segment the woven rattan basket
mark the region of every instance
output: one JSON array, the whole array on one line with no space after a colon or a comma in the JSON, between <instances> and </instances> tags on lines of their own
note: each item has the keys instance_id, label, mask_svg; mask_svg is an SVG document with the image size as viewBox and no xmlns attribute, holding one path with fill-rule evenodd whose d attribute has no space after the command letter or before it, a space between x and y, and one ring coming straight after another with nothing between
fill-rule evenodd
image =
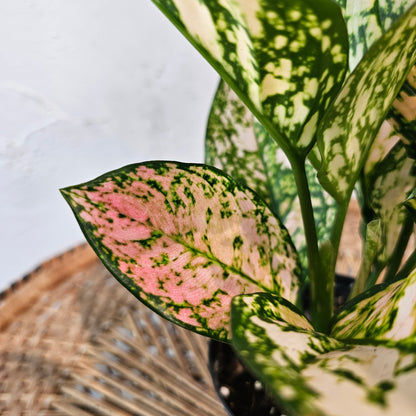
<instances>
[{"instance_id":1,"label":"woven rattan basket","mask_svg":"<svg viewBox=\"0 0 416 416\"><path fill-rule=\"evenodd\" d=\"M167 323L142 305L109 275L88 246L82 245L47 262L3 293L0 306L0 414L4 416L19 415L69 415L73 416L102 415L120 416L131 415L154 416L221 416L225 413L213 390L207 366L207 339ZM357 243L358 211L352 208L349 221L351 230L343 244L339 272L355 275L356 269L351 267L359 257L360 247Z\"/></svg>"}]
</instances>

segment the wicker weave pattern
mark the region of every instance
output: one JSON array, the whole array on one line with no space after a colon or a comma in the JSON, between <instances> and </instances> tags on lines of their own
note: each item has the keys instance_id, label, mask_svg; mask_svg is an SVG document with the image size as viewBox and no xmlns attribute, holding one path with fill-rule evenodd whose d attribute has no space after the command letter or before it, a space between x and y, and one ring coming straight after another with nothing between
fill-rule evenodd
<instances>
[{"instance_id":1,"label":"wicker weave pattern","mask_svg":"<svg viewBox=\"0 0 416 416\"><path fill-rule=\"evenodd\" d=\"M0 325L3 329L0 335L0 415L128 415L159 416L170 415L196 415L219 416L224 414L212 388L206 365L206 339L171 325L140 304L105 271L88 247L82 246L45 264L17 286L5 293L0 309Z\"/></svg>"}]
</instances>

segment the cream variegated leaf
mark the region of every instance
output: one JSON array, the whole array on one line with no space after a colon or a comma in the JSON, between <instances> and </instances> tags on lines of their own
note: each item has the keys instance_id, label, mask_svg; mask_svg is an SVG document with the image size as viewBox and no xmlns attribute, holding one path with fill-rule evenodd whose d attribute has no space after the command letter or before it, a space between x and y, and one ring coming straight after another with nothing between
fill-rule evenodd
<instances>
[{"instance_id":1,"label":"cream variegated leaf","mask_svg":"<svg viewBox=\"0 0 416 416\"><path fill-rule=\"evenodd\" d=\"M377 133L402 84L406 78L416 60L416 32L414 28L416 24L416 6L413 6L409 11L396 21L394 25L380 38L373 45L346 82L336 100L326 114L318 132L318 143L321 151L323 164L318 176L322 184L337 200L344 202L348 200L361 171Z\"/></svg>"},{"instance_id":2,"label":"cream variegated leaf","mask_svg":"<svg viewBox=\"0 0 416 416\"><path fill-rule=\"evenodd\" d=\"M394 101L388 116L391 123L400 136L406 147L409 157L416 160L416 67L414 66L408 76L399 94Z\"/></svg>"},{"instance_id":3,"label":"cream variegated leaf","mask_svg":"<svg viewBox=\"0 0 416 416\"><path fill-rule=\"evenodd\" d=\"M306 361L313 358L317 355L335 349L342 344L321 334L313 334L313 328L306 318L291 304L279 297L262 293L245 296L239 296L233 299L231 316L232 344L245 365L253 372L266 387L268 392L272 395L285 413L297 415L323 415L315 404L319 396L300 371Z\"/></svg>"},{"instance_id":4,"label":"cream variegated leaf","mask_svg":"<svg viewBox=\"0 0 416 416\"><path fill-rule=\"evenodd\" d=\"M377 416L391 416L395 415L412 416L416 407L416 398L414 393L416 386L416 354L399 348L368 345L347 345L342 348L318 356L315 362L308 365L302 373L313 387L318 395L317 404L322 410L321 416L347 416L354 415Z\"/></svg>"},{"instance_id":5,"label":"cream variegated leaf","mask_svg":"<svg viewBox=\"0 0 416 416\"><path fill-rule=\"evenodd\" d=\"M383 343L387 346L398 342L402 348L416 353L416 269L408 277L392 283L376 286L348 304L335 317L331 332L331 336L351 342Z\"/></svg>"},{"instance_id":6,"label":"cream variegated leaf","mask_svg":"<svg viewBox=\"0 0 416 416\"><path fill-rule=\"evenodd\" d=\"M392 342L388 345L356 344L346 342L314 331L304 316L285 300L271 294L259 293L251 295L239 296L233 300L232 311L232 339L233 345L243 361L263 383L285 413L292 415L325 416L348 416L352 415L383 416L401 415L412 416L416 407L416 356L415 352L401 347L399 343Z\"/></svg>"},{"instance_id":7,"label":"cream variegated leaf","mask_svg":"<svg viewBox=\"0 0 416 416\"><path fill-rule=\"evenodd\" d=\"M384 238L384 251L379 255L378 264L380 265L386 262L393 251L403 226L405 227L406 213L402 204L411 191L416 185L416 167L414 161L416 154L416 108L415 93L416 89L415 74L415 67L413 67L399 95L394 101L393 106L390 110L387 119L383 124L370 151L369 157L366 162L362 178L365 200L364 205L370 208L383 222Z\"/></svg>"},{"instance_id":8,"label":"cream variegated leaf","mask_svg":"<svg viewBox=\"0 0 416 416\"><path fill-rule=\"evenodd\" d=\"M394 128L392 124L389 120L385 120L382 124L371 147L369 154L363 169L364 179L364 183L368 182L367 177L376 177L376 172L380 170L380 166L393 148L399 143L402 138L401 137Z\"/></svg>"},{"instance_id":9,"label":"cream variegated leaf","mask_svg":"<svg viewBox=\"0 0 416 416\"><path fill-rule=\"evenodd\" d=\"M284 151L289 154L304 157L313 143L318 121L340 87L346 71L348 43L345 25L339 7L330 0L253 0L249 2L241 0L202 1L198 0L152 0L156 4L213 66L266 128Z\"/></svg>"},{"instance_id":10,"label":"cream variegated leaf","mask_svg":"<svg viewBox=\"0 0 416 416\"><path fill-rule=\"evenodd\" d=\"M307 270L306 249L304 230L294 176L289 162L283 152L261 124L255 120L251 113L232 90L225 83L221 82L213 102L208 122L206 138L206 162L224 171L241 183L253 189L265 201L270 205L272 209L285 225L289 232L300 257L304 270ZM321 242L329 239L336 209L336 204L334 199L321 188L316 177L316 171L307 160L306 168L314 209L318 237Z\"/></svg>"},{"instance_id":11,"label":"cream variegated leaf","mask_svg":"<svg viewBox=\"0 0 416 416\"><path fill-rule=\"evenodd\" d=\"M347 23L350 51L349 58L350 69L353 70L372 44L413 4L415 0L365 0L359 1L349 0L336 1L342 8ZM376 161L382 161L386 155L400 138L406 143L410 155L415 155L416 127L416 102L414 98L416 69L413 67L399 94L393 103L388 115L389 121L385 121L371 149L365 168L366 172L379 168ZM365 206L368 201L362 201Z\"/></svg>"},{"instance_id":12,"label":"cream variegated leaf","mask_svg":"<svg viewBox=\"0 0 416 416\"><path fill-rule=\"evenodd\" d=\"M152 0L155 4L171 21L221 75L244 99L254 109L261 111L259 84L259 78L258 65L256 61L253 43L247 30L246 23L238 3L233 0L208 1L192 0Z\"/></svg>"},{"instance_id":13,"label":"cream variegated leaf","mask_svg":"<svg viewBox=\"0 0 416 416\"><path fill-rule=\"evenodd\" d=\"M408 152L402 141L398 140L395 145L385 157L370 170L366 172L364 183L365 195L368 197L366 202L371 209L382 222L383 242L383 251L380 253L379 262L384 264L389 259L393 252L400 234L401 230L405 223L406 219L406 210L402 204L416 185L416 174L415 161L408 157ZM395 142L398 138L394 136L391 143Z\"/></svg>"},{"instance_id":14,"label":"cream variegated leaf","mask_svg":"<svg viewBox=\"0 0 416 416\"><path fill-rule=\"evenodd\" d=\"M175 162L147 162L141 164L131 165L109 173L87 183L63 189L62 193L74 212L87 239L109 271L140 300L169 320L205 335L224 340L228 339L231 298L237 294L254 292L258 290L276 292L296 302L300 272L297 255L286 230L261 200L251 191L217 169L202 165L192 165Z\"/></svg>"}]
</instances>

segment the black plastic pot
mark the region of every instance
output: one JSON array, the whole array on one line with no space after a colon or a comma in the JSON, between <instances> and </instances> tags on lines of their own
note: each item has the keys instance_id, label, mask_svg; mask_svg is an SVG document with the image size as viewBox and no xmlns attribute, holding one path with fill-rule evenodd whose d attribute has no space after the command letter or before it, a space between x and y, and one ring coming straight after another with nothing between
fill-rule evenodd
<instances>
[{"instance_id":1,"label":"black plastic pot","mask_svg":"<svg viewBox=\"0 0 416 416\"><path fill-rule=\"evenodd\" d=\"M209 347L209 366L214 386L220 399L222 402L226 411L229 416L282 416L284 413L267 394L260 382L255 379L244 366L239 359L230 345L216 341L211 340ZM337 310L344 305L352 288L354 281L351 277L338 275L336 277L334 293L334 308ZM303 297L304 309L308 311L309 303L308 291L306 290Z\"/></svg>"},{"instance_id":2,"label":"black plastic pot","mask_svg":"<svg viewBox=\"0 0 416 416\"><path fill-rule=\"evenodd\" d=\"M231 346L231 345L216 341L211 340L209 346L209 366L215 389L226 411L229 416L280 416L282 413L267 394L261 385L249 372L240 361Z\"/></svg>"}]
</instances>

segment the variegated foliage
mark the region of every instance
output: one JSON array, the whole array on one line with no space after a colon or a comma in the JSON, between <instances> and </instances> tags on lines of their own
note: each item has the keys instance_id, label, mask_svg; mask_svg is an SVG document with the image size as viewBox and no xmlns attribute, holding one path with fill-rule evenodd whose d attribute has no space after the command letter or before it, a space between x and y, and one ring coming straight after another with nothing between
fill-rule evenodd
<instances>
[{"instance_id":1,"label":"variegated foliage","mask_svg":"<svg viewBox=\"0 0 416 416\"><path fill-rule=\"evenodd\" d=\"M293 157L305 157L313 142L318 121L342 83L347 67L348 40L344 21L339 7L330 0L285 0L277 2L273 0L253 0L249 2L241 0L200 1L196 0L152 0L156 4L213 66L266 128L284 151Z\"/></svg>"},{"instance_id":2,"label":"variegated foliage","mask_svg":"<svg viewBox=\"0 0 416 416\"><path fill-rule=\"evenodd\" d=\"M407 150L409 158L416 159L416 67L413 67L407 78L401 91L394 102L392 108L389 113L389 118L396 131L398 132Z\"/></svg>"},{"instance_id":3,"label":"variegated foliage","mask_svg":"<svg viewBox=\"0 0 416 416\"><path fill-rule=\"evenodd\" d=\"M364 54L369 48L382 34L386 32L395 21L408 9L415 4L415 0L370 0L356 1L346 0L343 7L344 13L346 19L350 43L350 69L354 69ZM388 118L393 125L396 131L400 134L403 141L408 145L409 155L415 159L416 154L415 146L416 136L416 105L415 98L416 83L415 79L416 73L416 68L414 65L409 75L388 114Z\"/></svg>"},{"instance_id":4,"label":"variegated foliage","mask_svg":"<svg viewBox=\"0 0 416 416\"><path fill-rule=\"evenodd\" d=\"M313 252L318 258L315 274L323 281L313 289L326 295L332 291L321 264L331 265L335 238L329 239L336 203L320 186L308 161L305 189L296 189L291 167L298 172L309 151L315 167L322 161L319 180L337 201L341 214L359 177L363 178L366 208L370 207L377 219L368 225L368 239L364 254L368 255L361 272L368 275L372 261L386 261L396 248L393 236L403 226L403 198L415 187L414 154L414 100L408 87L414 80L412 72L398 96L399 90L416 60L416 7L406 0L393 4L392 0L338 1L343 9L350 33L352 67L373 43L340 91L347 69L348 39L340 8L330 0L153 0L228 83L221 85L213 103L207 133L207 161L228 173L210 167L172 162L149 162L130 166L108 173L90 182L61 190L80 223L84 234L110 272L140 300L171 321L202 334L232 342L243 359L290 415L414 415L416 379L416 272L388 286L379 286L353 300L335 317L327 334L318 333L295 305L302 278L298 255L287 230L271 211L285 221L300 253L301 261L306 265L305 246L297 190L312 198L314 216L308 225L316 224L317 238L309 231L309 240L327 241ZM378 129L388 114L387 133L378 135L385 140L374 143ZM415 205L413 195L406 201L410 209ZM318 136L319 158L313 144Z\"/></svg>"},{"instance_id":5,"label":"variegated foliage","mask_svg":"<svg viewBox=\"0 0 416 416\"><path fill-rule=\"evenodd\" d=\"M349 66L352 71L373 43L387 31L391 26L414 2L414 0L334 0L342 9L347 25L349 40Z\"/></svg>"},{"instance_id":6,"label":"variegated foliage","mask_svg":"<svg viewBox=\"0 0 416 416\"><path fill-rule=\"evenodd\" d=\"M64 189L62 193L72 208L87 239L111 273L139 299L168 319L195 331L219 339L228 340L230 303L233 296L242 293L268 291L281 294L295 302L300 282L298 278L300 272L297 256L286 230L261 200L249 190L214 168L169 162L150 162L130 166L111 172L85 184Z\"/></svg>"},{"instance_id":7,"label":"variegated foliage","mask_svg":"<svg viewBox=\"0 0 416 416\"><path fill-rule=\"evenodd\" d=\"M416 68L413 66L399 94L394 101L392 106L389 111L387 119L383 124L373 144L368 158L364 167L364 178L371 177L376 177L378 172L382 174L383 170L380 165L396 145L400 147L404 146L406 148L408 157L415 159L416 153Z\"/></svg>"},{"instance_id":8,"label":"variegated foliage","mask_svg":"<svg viewBox=\"0 0 416 416\"><path fill-rule=\"evenodd\" d=\"M408 157L408 153L402 141L398 140L395 145L381 161L377 164L377 168L367 173L364 184L365 188L365 193L368 204L374 212L377 218L381 219L383 236L381 243L382 250L379 257L378 261L383 264L389 261L390 257L393 253L403 226L406 221L406 210L403 203L407 197L416 185L416 170L415 161Z\"/></svg>"},{"instance_id":9,"label":"variegated foliage","mask_svg":"<svg viewBox=\"0 0 416 416\"><path fill-rule=\"evenodd\" d=\"M416 24L416 6L413 6L393 24L391 28L380 38L373 45L347 80L334 103L327 111L318 131L318 144L322 155L323 165L319 174L322 185L339 201L344 203L349 198L364 165L378 131L402 85L416 60L416 32L414 28Z\"/></svg>"},{"instance_id":10,"label":"variegated foliage","mask_svg":"<svg viewBox=\"0 0 416 416\"><path fill-rule=\"evenodd\" d=\"M408 278L389 284L378 285L358 297L348 304L335 316L332 326L331 335L338 339L351 342L367 342L400 348L409 352L416 352L416 271L412 271Z\"/></svg>"},{"instance_id":11,"label":"variegated foliage","mask_svg":"<svg viewBox=\"0 0 416 416\"><path fill-rule=\"evenodd\" d=\"M213 102L208 122L206 138L206 162L219 168L240 182L257 192L261 198L271 206L272 210L286 226L296 247L305 271L307 270L306 245L296 185L290 164L284 153L260 123L256 121L252 114L225 82L221 81ZM335 200L318 184L315 170L308 161L306 167L309 185L311 193L317 232L319 241L325 241L329 239L336 208Z\"/></svg>"},{"instance_id":12,"label":"variegated foliage","mask_svg":"<svg viewBox=\"0 0 416 416\"><path fill-rule=\"evenodd\" d=\"M232 301L232 337L234 345L243 360L266 386L285 411L291 415L326 416L349 416L353 414L371 416L394 415L413 416L416 408L416 307L416 271L410 277L387 286L379 286L361 296L358 300L346 306L335 318L330 335L315 332L309 322L292 304L277 296L263 293L239 296Z\"/></svg>"},{"instance_id":13,"label":"variegated foliage","mask_svg":"<svg viewBox=\"0 0 416 416\"><path fill-rule=\"evenodd\" d=\"M365 165L362 177L363 195L363 205L369 208L377 217L381 219L384 237L381 241L383 250L380 251L376 262L380 271L382 265L387 263L391 256L395 254L394 250L400 242L400 236L405 232L402 228L410 227L406 221L407 215L402 204L416 184L416 168L414 162L416 154L416 127L415 74L415 67L413 67L399 95L394 101L393 106L389 111L388 118L383 124L373 145Z\"/></svg>"},{"instance_id":14,"label":"variegated foliage","mask_svg":"<svg viewBox=\"0 0 416 416\"><path fill-rule=\"evenodd\" d=\"M387 31L398 18L416 2L412 0L365 0L359 1L347 0L336 1L342 8L347 24L350 45L349 58L350 69L353 70L372 44ZM369 155L369 159L366 163L364 175L364 185L367 189L370 181L373 186L378 171L383 177L384 173L377 165L376 160L381 162L386 155L394 146L399 138L407 145L409 156L414 158L416 152L414 143L416 139L416 105L414 100L415 92L415 68L414 66L389 111L387 118L391 124L386 122L379 133L375 143L372 147ZM391 230L389 236L398 236L400 232L401 222L397 224L393 221L384 225ZM371 202L365 199L367 195L364 191L362 204L372 209ZM391 177L394 173L390 168L388 183L392 183ZM371 179L367 180L366 174L371 171ZM400 187L401 181L396 179L396 184ZM404 183L404 188L408 190L408 183ZM395 245L390 238L389 246ZM385 191L379 190L375 193L382 193ZM386 252L381 255L386 259ZM389 210L393 204L389 202ZM379 183L384 182L379 178ZM397 174L401 173L399 168ZM400 190L396 190L397 195ZM406 191L402 191L405 196Z\"/></svg>"}]
</instances>

